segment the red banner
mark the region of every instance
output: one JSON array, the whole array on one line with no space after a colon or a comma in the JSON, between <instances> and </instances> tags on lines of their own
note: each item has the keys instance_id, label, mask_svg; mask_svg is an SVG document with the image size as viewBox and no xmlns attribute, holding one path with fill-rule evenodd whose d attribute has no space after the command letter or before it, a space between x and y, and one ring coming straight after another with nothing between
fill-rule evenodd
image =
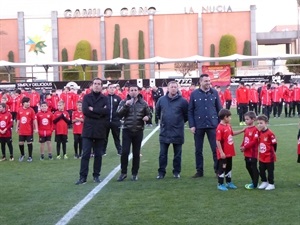
<instances>
[{"instance_id":1,"label":"red banner","mask_svg":"<svg viewBox=\"0 0 300 225\"><path fill-rule=\"evenodd\" d=\"M211 80L211 84L214 86L216 85L221 86L225 86L229 84L230 84L231 73L230 66L231 65L219 65L209 66L203 65L202 68L202 73L204 74L208 74Z\"/></svg>"}]
</instances>

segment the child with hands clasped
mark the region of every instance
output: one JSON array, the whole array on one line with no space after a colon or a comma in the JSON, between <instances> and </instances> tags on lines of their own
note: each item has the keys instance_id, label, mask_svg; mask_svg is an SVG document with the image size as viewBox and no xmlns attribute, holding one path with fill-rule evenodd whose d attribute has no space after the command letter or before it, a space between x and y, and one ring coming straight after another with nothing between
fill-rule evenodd
<instances>
[{"instance_id":1,"label":"child with hands clasped","mask_svg":"<svg viewBox=\"0 0 300 225\"><path fill-rule=\"evenodd\" d=\"M237 131L233 131L230 124L231 118L231 112L226 109L221 109L218 116L221 121L220 122L217 128L216 133L217 154L218 164L217 172L218 178L218 184L217 188L222 191L226 191L229 189L236 189L237 187L232 183L231 179L232 161L232 157L235 156L235 152L234 145L233 136L243 133L245 129ZM224 177L226 180L226 186L224 183Z\"/></svg>"},{"instance_id":2,"label":"child with hands clasped","mask_svg":"<svg viewBox=\"0 0 300 225\"><path fill-rule=\"evenodd\" d=\"M257 117L257 127L259 131L259 139L258 137L259 143L259 171L262 183L258 186L258 189L270 190L274 190L275 189L274 180L274 164L276 160L276 156L275 151L276 153L277 143L276 138L273 132L267 127L268 121L268 117L264 115L261 115ZM266 177L266 170L268 174Z\"/></svg>"},{"instance_id":3,"label":"child with hands clasped","mask_svg":"<svg viewBox=\"0 0 300 225\"><path fill-rule=\"evenodd\" d=\"M256 116L255 112L251 111L250 111L244 114L245 123L248 126L245 128L243 141L240 147L240 151L244 153L245 161L246 168L251 178L251 183L245 185L245 188L251 190L251 189L255 189L258 185L259 173L257 166L258 152L258 139L259 131L255 125L254 126L255 119L256 121Z\"/></svg>"}]
</instances>

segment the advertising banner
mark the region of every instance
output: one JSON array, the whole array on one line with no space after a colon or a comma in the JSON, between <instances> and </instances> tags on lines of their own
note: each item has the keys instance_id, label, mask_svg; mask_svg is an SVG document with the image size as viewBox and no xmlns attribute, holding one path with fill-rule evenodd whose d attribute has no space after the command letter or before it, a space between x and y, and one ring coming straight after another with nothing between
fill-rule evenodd
<instances>
[{"instance_id":1,"label":"advertising banner","mask_svg":"<svg viewBox=\"0 0 300 225\"><path fill-rule=\"evenodd\" d=\"M230 84L231 73L230 69L230 65L210 65L208 66L204 65L203 64L202 69L203 74L207 74L209 75L211 80L211 84L214 86L216 85L221 86L225 86L229 84Z\"/></svg>"}]
</instances>

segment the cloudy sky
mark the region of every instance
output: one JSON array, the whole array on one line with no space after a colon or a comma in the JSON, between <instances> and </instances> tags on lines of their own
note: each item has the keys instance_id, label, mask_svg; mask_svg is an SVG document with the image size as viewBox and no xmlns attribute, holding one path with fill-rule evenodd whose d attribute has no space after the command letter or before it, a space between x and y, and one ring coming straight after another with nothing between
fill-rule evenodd
<instances>
[{"instance_id":1,"label":"cloudy sky","mask_svg":"<svg viewBox=\"0 0 300 225\"><path fill-rule=\"evenodd\" d=\"M156 7L158 13L183 13L185 8L193 7L194 12L201 12L202 7L213 6L224 6L224 8L231 7L233 11L245 11L250 9L250 5L256 5L257 9L257 32L267 32L277 25L296 25L298 16L297 0L286 0L282 1L272 0L171 0L120 0L109 0L111 1L99 0L70 1L64 0L1 0L2 5L6 7L0 7L0 18L16 18L18 11L23 11L26 17L45 17L50 16L51 11L57 11L59 16L63 16L64 10L69 9L73 10L77 9L99 8L103 10L108 7L112 8L114 12L119 12L121 8L125 7L129 8L136 7L148 7L152 6Z\"/></svg>"}]
</instances>

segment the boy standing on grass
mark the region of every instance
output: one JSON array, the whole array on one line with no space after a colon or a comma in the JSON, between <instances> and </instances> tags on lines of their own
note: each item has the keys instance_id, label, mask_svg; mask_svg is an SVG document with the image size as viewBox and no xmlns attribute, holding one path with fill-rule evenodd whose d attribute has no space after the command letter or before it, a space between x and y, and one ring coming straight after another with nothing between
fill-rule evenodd
<instances>
[{"instance_id":1,"label":"boy standing on grass","mask_svg":"<svg viewBox=\"0 0 300 225\"><path fill-rule=\"evenodd\" d=\"M60 148L62 144L63 157L64 159L68 159L68 157L66 153L66 144L68 140L68 126L70 123L70 117L68 112L64 110L64 106L65 106L64 102L62 100L58 102L58 111L55 112L54 115L53 123L55 124L55 138L57 154L57 159L61 159L60 152Z\"/></svg>"},{"instance_id":2,"label":"boy standing on grass","mask_svg":"<svg viewBox=\"0 0 300 225\"><path fill-rule=\"evenodd\" d=\"M37 120L39 132L40 152L40 160L44 160L44 153L45 143L46 143L48 151L48 157L51 161L53 159L52 154L52 148L51 139L53 128L53 114L48 109L48 105L46 102L42 102L41 104L41 108L40 112L37 113Z\"/></svg>"},{"instance_id":3,"label":"boy standing on grass","mask_svg":"<svg viewBox=\"0 0 300 225\"><path fill-rule=\"evenodd\" d=\"M240 147L240 151L244 153L246 168L251 178L251 183L245 185L245 188L250 190L256 188L258 184L259 174L259 172L257 168L258 148L258 134L259 132L254 123L256 119L256 115L254 111L250 111L244 114L244 116L247 127L245 128L243 141Z\"/></svg>"},{"instance_id":4,"label":"boy standing on grass","mask_svg":"<svg viewBox=\"0 0 300 225\"><path fill-rule=\"evenodd\" d=\"M37 122L36 115L34 111L30 106L30 98L28 97L23 97L21 101L22 105L19 109L17 116L16 131L19 135L19 147L21 155L19 159L19 163L23 161L25 156L24 149L24 144L25 140L27 142L28 150L28 157L27 162L32 162L32 158L33 144L32 146L33 138L33 131L38 132L38 127Z\"/></svg>"},{"instance_id":5,"label":"boy standing on grass","mask_svg":"<svg viewBox=\"0 0 300 225\"><path fill-rule=\"evenodd\" d=\"M218 161L217 164L218 184L217 188L222 191L226 191L229 189L236 189L237 187L232 183L231 179L232 161L232 157L235 156L235 153L233 137L235 135L241 134L245 130L233 131L230 124L231 118L231 112L226 109L221 109L218 115L220 120L221 120L216 130L217 157ZM226 180L226 186L224 183L224 176Z\"/></svg>"},{"instance_id":6,"label":"boy standing on grass","mask_svg":"<svg viewBox=\"0 0 300 225\"><path fill-rule=\"evenodd\" d=\"M82 140L81 136L83 127L84 116L82 110L82 101L78 101L76 105L77 107L77 111L74 111L73 114L72 122L73 124L74 145L74 149L75 153L74 158L76 159L81 158L82 152ZM78 151L79 149L79 153Z\"/></svg>"},{"instance_id":7,"label":"boy standing on grass","mask_svg":"<svg viewBox=\"0 0 300 225\"><path fill-rule=\"evenodd\" d=\"M258 186L258 189L270 190L274 190L275 189L274 180L274 164L276 160L276 156L275 151L276 153L277 143L276 138L273 132L267 127L268 121L268 117L264 115L261 115L257 117L257 126L259 131L259 171L262 183ZM268 173L268 176L266 176L266 169Z\"/></svg>"},{"instance_id":8,"label":"boy standing on grass","mask_svg":"<svg viewBox=\"0 0 300 225\"><path fill-rule=\"evenodd\" d=\"M300 163L300 122L299 124L298 139L297 154L298 154L297 163ZM300 183L297 185L300 186Z\"/></svg>"},{"instance_id":9,"label":"boy standing on grass","mask_svg":"<svg viewBox=\"0 0 300 225\"><path fill-rule=\"evenodd\" d=\"M12 138L12 131L13 122L11 113L6 110L6 105L5 103L1 103L0 106L0 139L2 154L2 159L0 159L0 161L5 161L6 159L6 152L5 145L7 144L10 154L10 161L14 161L13 153Z\"/></svg>"}]
</instances>

